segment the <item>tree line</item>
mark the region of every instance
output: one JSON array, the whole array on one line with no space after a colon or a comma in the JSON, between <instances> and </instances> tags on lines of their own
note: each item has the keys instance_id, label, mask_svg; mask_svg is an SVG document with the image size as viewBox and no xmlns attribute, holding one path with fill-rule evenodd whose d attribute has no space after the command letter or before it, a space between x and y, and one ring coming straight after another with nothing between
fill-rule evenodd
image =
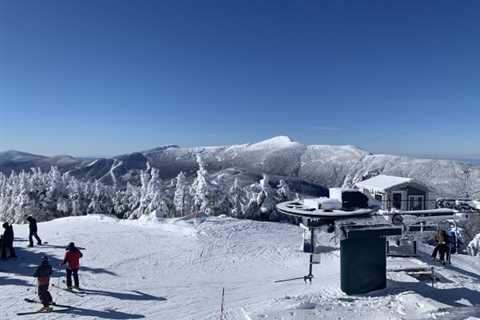
<instances>
[{"instance_id":1,"label":"tree line","mask_svg":"<svg viewBox=\"0 0 480 320\"><path fill-rule=\"evenodd\" d=\"M24 222L25 218L30 215L41 221L62 217L90 214L105 214L124 219L136 219L143 215L154 213L159 217L174 217L204 215L218 215L223 214L235 217L275 221L283 218L275 209L275 203L292 199L299 196L291 192L285 180L280 180L278 185L272 186L266 173L258 182L242 186L237 178L230 182L220 176L211 179L206 169L202 158L197 156L198 170L194 176L188 177L181 171L175 179L161 180L158 169L150 167L140 172L140 185L128 184L124 187L105 185L98 181L89 181L76 178L67 172L62 174L57 167L53 167L46 173L37 168L8 175L0 173L0 220L15 223Z\"/></svg>"}]
</instances>

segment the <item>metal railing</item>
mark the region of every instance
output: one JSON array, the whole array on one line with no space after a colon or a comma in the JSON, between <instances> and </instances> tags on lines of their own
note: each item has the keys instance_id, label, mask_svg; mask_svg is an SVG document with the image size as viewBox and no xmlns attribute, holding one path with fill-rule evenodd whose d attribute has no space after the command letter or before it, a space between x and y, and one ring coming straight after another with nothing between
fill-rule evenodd
<instances>
[{"instance_id":1,"label":"metal railing","mask_svg":"<svg viewBox=\"0 0 480 320\"><path fill-rule=\"evenodd\" d=\"M480 210L471 204L471 200L467 199L440 198L439 198L435 199L415 200L408 199L396 200L389 199L387 200L378 200L382 205L384 209L393 209L393 208L401 210L401 209L412 210L436 209L438 208L453 209L466 212L480 212Z\"/></svg>"}]
</instances>

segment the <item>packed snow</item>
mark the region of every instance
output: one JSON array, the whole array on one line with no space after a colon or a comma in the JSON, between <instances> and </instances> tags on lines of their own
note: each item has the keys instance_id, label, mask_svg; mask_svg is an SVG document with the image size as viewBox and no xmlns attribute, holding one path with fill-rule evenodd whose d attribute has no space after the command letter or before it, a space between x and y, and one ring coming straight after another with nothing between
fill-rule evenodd
<instances>
[{"instance_id":1,"label":"packed snow","mask_svg":"<svg viewBox=\"0 0 480 320\"><path fill-rule=\"evenodd\" d=\"M419 281L403 272L392 272L401 268L428 267L429 257L422 253L419 258L388 258L388 289L363 295L349 296L340 291L339 251L330 234L321 234L326 246L320 264L313 266L313 284L305 284L302 280L277 283L273 281L306 275L308 267L308 255L300 251L303 230L296 225L236 219L225 217L159 219L154 213L135 220L119 220L101 215L62 218L39 224L39 236L49 244L27 249L28 226L14 224L18 259L0 262L0 319L15 319L18 312L40 309L39 305L23 302L23 298L36 298L31 274L43 255L47 253L56 271L50 283L63 286L63 272L58 266L66 245L72 241L83 250L84 257L81 261L80 282L86 293L83 297L52 287L51 293L58 304L71 305L71 309L42 315L42 319L191 319L199 320L220 319L221 293L224 287L224 319L304 319L454 319L472 317L480 314L480 260L476 257L453 255L451 267L435 266L435 271L443 278L433 288L430 282ZM38 315L22 317L26 319L39 319ZM428 252L432 247L422 246L421 250Z\"/></svg>"},{"instance_id":2,"label":"packed snow","mask_svg":"<svg viewBox=\"0 0 480 320\"><path fill-rule=\"evenodd\" d=\"M372 190L377 191L383 192L395 186L408 183L413 181L413 179L409 178L395 176L383 175L377 175L377 176L364 180L360 182L356 183L356 186L362 189Z\"/></svg>"}]
</instances>

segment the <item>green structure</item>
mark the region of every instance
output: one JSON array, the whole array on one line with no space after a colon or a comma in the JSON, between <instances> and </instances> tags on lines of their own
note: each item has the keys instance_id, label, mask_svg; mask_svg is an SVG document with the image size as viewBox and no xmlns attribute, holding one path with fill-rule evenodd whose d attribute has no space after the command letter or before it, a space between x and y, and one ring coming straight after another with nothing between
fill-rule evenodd
<instances>
[{"instance_id":1,"label":"green structure","mask_svg":"<svg viewBox=\"0 0 480 320\"><path fill-rule=\"evenodd\" d=\"M340 243L341 261L341 290L348 294L360 294L385 288L386 284L386 236L401 235L401 228L388 225L374 225L376 226L365 225L361 226L360 225L342 227L343 239Z\"/></svg>"}]
</instances>

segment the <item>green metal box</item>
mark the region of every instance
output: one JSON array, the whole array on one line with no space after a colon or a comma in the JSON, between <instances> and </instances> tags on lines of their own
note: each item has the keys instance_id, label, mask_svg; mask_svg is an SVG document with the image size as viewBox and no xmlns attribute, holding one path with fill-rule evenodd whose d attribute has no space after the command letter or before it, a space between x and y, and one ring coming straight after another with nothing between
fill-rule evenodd
<instances>
[{"instance_id":1,"label":"green metal box","mask_svg":"<svg viewBox=\"0 0 480 320\"><path fill-rule=\"evenodd\" d=\"M341 258L341 287L342 291L348 294L361 294L372 291L382 289L386 287L386 241L384 237L355 237L352 239L341 240L340 244Z\"/></svg>"}]
</instances>

